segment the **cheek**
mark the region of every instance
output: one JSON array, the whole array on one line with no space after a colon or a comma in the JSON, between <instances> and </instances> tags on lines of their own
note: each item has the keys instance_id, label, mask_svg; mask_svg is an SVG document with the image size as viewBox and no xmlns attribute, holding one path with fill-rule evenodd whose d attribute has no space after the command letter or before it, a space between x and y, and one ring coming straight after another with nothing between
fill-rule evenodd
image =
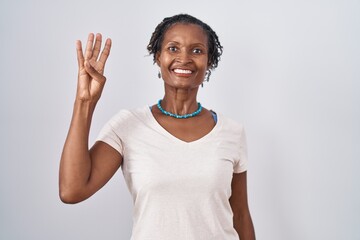
<instances>
[{"instance_id":1,"label":"cheek","mask_svg":"<svg viewBox=\"0 0 360 240\"><path fill-rule=\"evenodd\" d=\"M203 57L205 58L201 61L200 65L201 63L201 68L203 68L205 72L209 67L209 61L207 57Z\"/></svg>"},{"instance_id":2,"label":"cheek","mask_svg":"<svg viewBox=\"0 0 360 240\"><path fill-rule=\"evenodd\" d=\"M206 54L203 58L203 63L206 68L210 67L209 66L209 62L210 60L208 55Z\"/></svg>"},{"instance_id":3,"label":"cheek","mask_svg":"<svg viewBox=\"0 0 360 240\"><path fill-rule=\"evenodd\" d=\"M161 58L162 62L162 64L165 68L166 67L172 62L172 60L171 56L167 55L163 55L162 60Z\"/></svg>"},{"instance_id":4,"label":"cheek","mask_svg":"<svg viewBox=\"0 0 360 240\"><path fill-rule=\"evenodd\" d=\"M159 66L164 66L170 64L172 60L172 56L171 55L166 53L167 52L161 52L163 53L159 53L159 55L157 59L157 62Z\"/></svg>"}]
</instances>

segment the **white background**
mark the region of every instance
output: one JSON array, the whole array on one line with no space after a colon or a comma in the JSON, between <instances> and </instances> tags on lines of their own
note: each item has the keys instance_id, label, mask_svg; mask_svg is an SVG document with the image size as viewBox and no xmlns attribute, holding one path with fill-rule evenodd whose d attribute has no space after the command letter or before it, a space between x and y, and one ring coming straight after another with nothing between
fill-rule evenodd
<instances>
[{"instance_id":1,"label":"white background","mask_svg":"<svg viewBox=\"0 0 360 240\"><path fill-rule=\"evenodd\" d=\"M209 24L217 33L224 48L224 54L217 70L213 72L210 81L200 90L199 101L205 106L244 123L247 131L250 161L248 175L249 202L258 239L273 240L339 240L360 240L360 162L360 107L360 2L356 0L308 0L198 1L191 0L175 1L84 1L35 1L0 0L0 105L1 109L0 180L0 239L8 240L105 239L129 239L131 232L131 220L132 202L120 170L107 185L87 201L76 205L65 205L58 199L58 173L59 159L70 121L76 86L77 69L75 39L85 41L89 32L100 32L113 39L113 46L106 70L107 84L94 116L91 134L91 144L104 123L121 108L131 108L153 104L164 95L162 83L157 77L157 67L152 64L152 57L147 56L146 46L156 25L165 17L180 13L189 13Z\"/></svg>"}]
</instances>

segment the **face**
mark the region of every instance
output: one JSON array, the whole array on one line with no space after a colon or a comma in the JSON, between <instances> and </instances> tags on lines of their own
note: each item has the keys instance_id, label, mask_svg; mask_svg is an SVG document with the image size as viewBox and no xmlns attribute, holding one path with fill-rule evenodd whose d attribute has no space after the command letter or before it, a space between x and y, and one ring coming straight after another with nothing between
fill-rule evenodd
<instances>
[{"instance_id":1,"label":"face","mask_svg":"<svg viewBox=\"0 0 360 240\"><path fill-rule=\"evenodd\" d=\"M200 26L193 24L182 24L178 23L170 27L166 32L162 43L161 50L157 56L157 63L161 69L162 77L166 85L175 88L184 88L186 89L199 87L204 80L205 74L208 67L208 41L207 36L204 31Z\"/></svg>"}]
</instances>

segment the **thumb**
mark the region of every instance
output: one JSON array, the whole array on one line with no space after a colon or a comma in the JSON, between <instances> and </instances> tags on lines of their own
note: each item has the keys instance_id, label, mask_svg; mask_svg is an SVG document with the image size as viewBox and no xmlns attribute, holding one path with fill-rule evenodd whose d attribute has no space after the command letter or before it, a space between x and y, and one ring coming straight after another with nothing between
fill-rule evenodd
<instances>
[{"instance_id":1,"label":"thumb","mask_svg":"<svg viewBox=\"0 0 360 240\"><path fill-rule=\"evenodd\" d=\"M106 78L105 76L101 74L91 65L89 61L85 61L84 65L85 67L86 72L95 80L101 84L101 85L105 84Z\"/></svg>"}]
</instances>

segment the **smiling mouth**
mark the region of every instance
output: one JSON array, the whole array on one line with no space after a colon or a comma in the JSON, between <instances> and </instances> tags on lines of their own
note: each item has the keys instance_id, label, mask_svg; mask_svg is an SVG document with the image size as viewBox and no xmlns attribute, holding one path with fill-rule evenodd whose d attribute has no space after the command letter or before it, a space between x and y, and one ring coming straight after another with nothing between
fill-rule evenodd
<instances>
[{"instance_id":1,"label":"smiling mouth","mask_svg":"<svg viewBox=\"0 0 360 240\"><path fill-rule=\"evenodd\" d=\"M193 71L187 69L183 69L175 68L174 70L173 68L173 72L177 74L186 75L192 74Z\"/></svg>"}]
</instances>

